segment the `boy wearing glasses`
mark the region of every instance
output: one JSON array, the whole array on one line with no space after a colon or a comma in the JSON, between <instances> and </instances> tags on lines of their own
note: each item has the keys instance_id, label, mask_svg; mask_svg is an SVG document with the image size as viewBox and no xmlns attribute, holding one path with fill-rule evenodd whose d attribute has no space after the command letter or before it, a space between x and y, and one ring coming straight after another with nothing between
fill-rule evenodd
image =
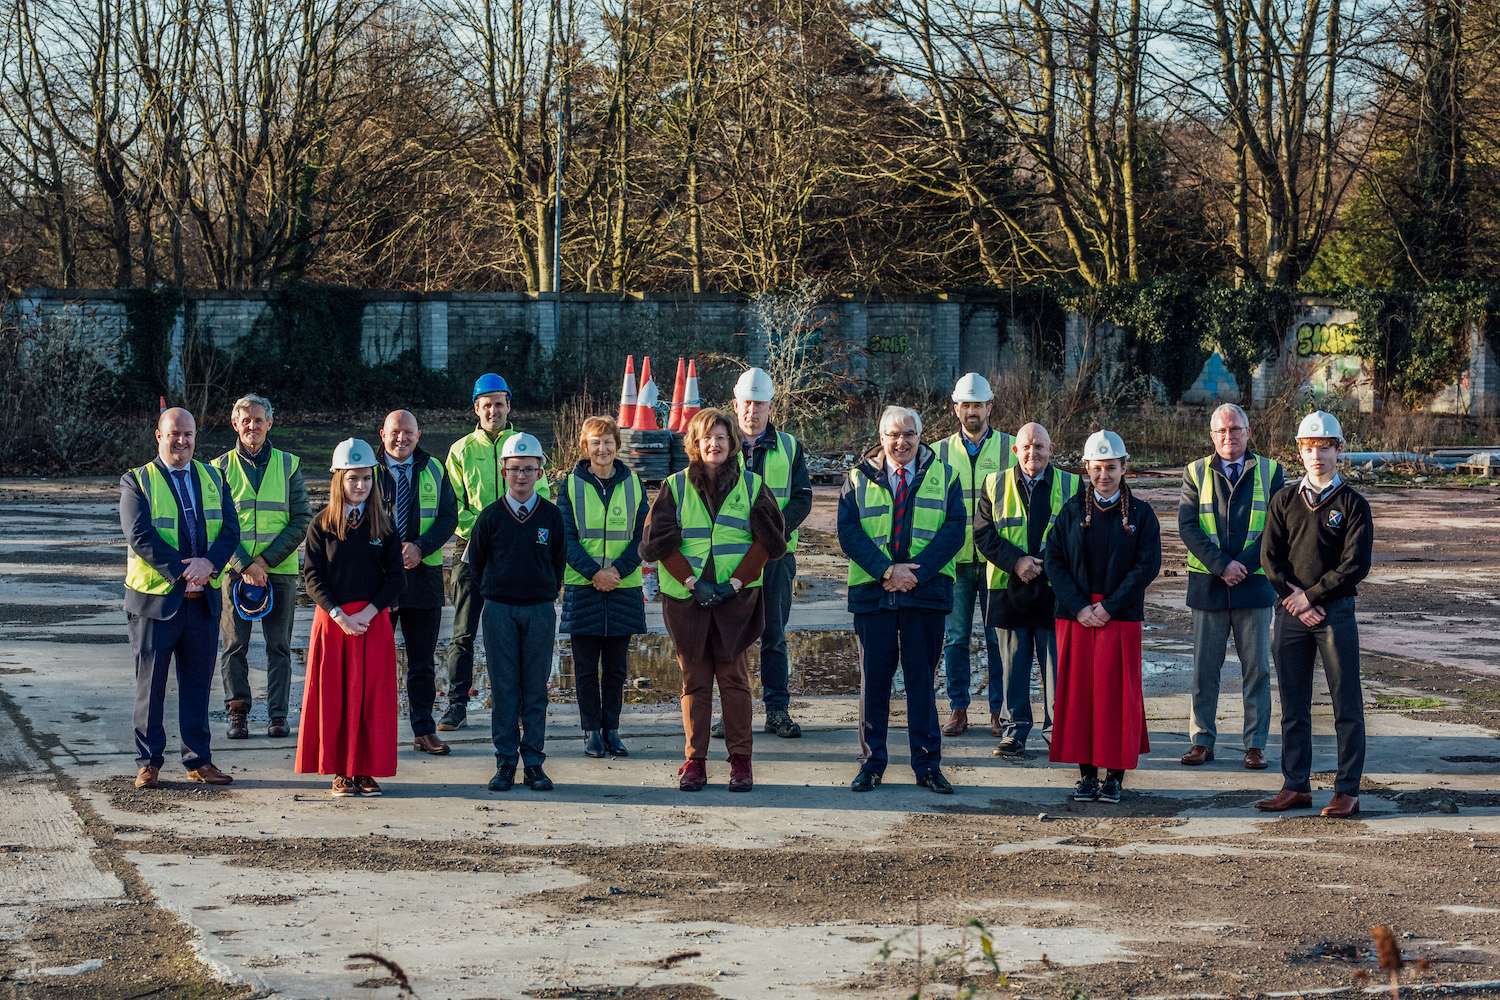
<instances>
[{"instance_id":1,"label":"boy wearing glasses","mask_svg":"<svg viewBox=\"0 0 1500 1000\"><path fill-rule=\"evenodd\" d=\"M544 471L541 443L531 434L520 433L509 438L503 446L501 471L507 489L500 499L486 507L476 520L465 555L484 601L481 620L492 699L492 735L498 767L487 788L506 792L513 786L518 759L524 764L524 783L534 791L552 790L553 784L543 770L548 678L550 673L556 626L555 602L561 590L565 563L564 521L558 507L537 493L537 484Z\"/></svg>"},{"instance_id":2,"label":"boy wearing glasses","mask_svg":"<svg viewBox=\"0 0 1500 1000\"><path fill-rule=\"evenodd\" d=\"M1268 501L1286 485L1278 462L1249 452L1250 427L1245 411L1232 403L1218 406L1210 419L1214 454L1187 465L1184 475L1178 515L1180 536L1188 552L1188 604L1193 616L1194 672L1190 726L1192 746L1181 758L1182 765L1199 766L1214 760L1220 681L1229 636L1233 634L1242 680L1244 768L1264 770L1271 711L1269 646L1272 610L1277 597L1261 566L1261 541L1266 525Z\"/></svg>"}]
</instances>

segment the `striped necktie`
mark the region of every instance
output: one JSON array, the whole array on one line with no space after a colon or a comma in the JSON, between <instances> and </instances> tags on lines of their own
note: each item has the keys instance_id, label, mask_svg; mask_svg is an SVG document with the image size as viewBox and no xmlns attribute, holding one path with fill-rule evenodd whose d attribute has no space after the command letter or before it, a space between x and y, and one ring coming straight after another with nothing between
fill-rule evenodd
<instances>
[{"instance_id":1,"label":"striped necktie","mask_svg":"<svg viewBox=\"0 0 1500 1000\"><path fill-rule=\"evenodd\" d=\"M897 470L898 482L894 498L894 505L892 513L893 523L898 531L904 513L909 491L906 479L906 470L903 466Z\"/></svg>"},{"instance_id":2,"label":"striped necktie","mask_svg":"<svg viewBox=\"0 0 1500 1000\"><path fill-rule=\"evenodd\" d=\"M193 502L192 492L187 482L187 470L172 470L179 499L184 511L184 518L189 545L189 555L196 558L200 553L196 513Z\"/></svg>"},{"instance_id":3,"label":"striped necktie","mask_svg":"<svg viewBox=\"0 0 1500 1000\"><path fill-rule=\"evenodd\" d=\"M410 473L410 464L402 464L395 467L397 481L396 496L396 515L398 532L404 537L406 533L407 523L410 507L411 494Z\"/></svg>"}]
</instances>

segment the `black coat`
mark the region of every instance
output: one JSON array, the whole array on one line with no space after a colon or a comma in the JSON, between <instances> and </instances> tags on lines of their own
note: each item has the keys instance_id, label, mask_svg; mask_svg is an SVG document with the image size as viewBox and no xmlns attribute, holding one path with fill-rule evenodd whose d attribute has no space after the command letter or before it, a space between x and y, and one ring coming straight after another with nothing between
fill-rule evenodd
<instances>
[{"instance_id":1,"label":"black coat","mask_svg":"<svg viewBox=\"0 0 1500 1000\"><path fill-rule=\"evenodd\" d=\"M1110 512L1095 511L1091 528L1084 530L1085 498L1091 488L1086 482L1061 510L1049 536L1043 563L1056 598L1056 618L1072 620L1092 602L1088 577L1086 545L1103 543L1111 545L1106 567L1102 605L1113 620L1143 622L1145 589L1159 574L1161 562L1160 525L1149 503L1131 495L1130 522L1136 530L1126 533L1117 508Z\"/></svg>"},{"instance_id":2,"label":"black coat","mask_svg":"<svg viewBox=\"0 0 1500 1000\"><path fill-rule=\"evenodd\" d=\"M622 636L646 632L642 587L617 587L614 591L602 592L589 585L564 584L560 628L563 633L597 636ZM571 493L565 479L557 491L557 505L562 515L567 546L566 564L589 580L602 567L582 546ZM631 540L622 554L613 564L623 579L641 565L639 545L650 504L643 490ZM612 477L602 484L588 471L589 463L585 460L578 463L574 470L607 504L615 489L623 489L631 471L617 459Z\"/></svg>"},{"instance_id":3,"label":"black coat","mask_svg":"<svg viewBox=\"0 0 1500 1000\"><path fill-rule=\"evenodd\" d=\"M417 498L418 475L432 457L418 447L412 455L412 479L413 499L409 506L407 524L396 527L403 542L413 542L420 548L424 558L440 551L453 536L458 520L456 496L442 462L437 461L439 497L438 509L433 523L425 534L419 530L420 514ZM443 566L420 563L406 572L406 587L395 603L398 607L420 610L441 609L445 602ZM376 469L384 508L394 524L395 520L395 479L386 466L389 456L382 450Z\"/></svg>"},{"instance_id":4,"label":"black coat","mask_svg":"<svg viewBox=\"0 0 1500 1000\"><path fill-rule=\"evenodd\" d=\"M1246 546L1254 492L1251 472L1257 456L1247 451L1243 460L1246 464L1236 485L1231 488L1224 472L1223 460L1216 453L1209 462L1209 473L1215 477L1213 496L1221 544L1217 548L1200 525L1198 510L1199 492L1185 472L1178 514L1179 533L1184 546L1209 569L1210 573L1188 572L1187 604L1189 608L1208 610L1271 607L1277 602L1275 592L1264 575L1254 575L1261 565L1261 538ZM1232 561L1240 561L1252 575L1236 586L1230 588L1220 576ZM1283 472L1279 463L1265 494L1268 501L1285 486Z\"/></svg>"}]
</instances>

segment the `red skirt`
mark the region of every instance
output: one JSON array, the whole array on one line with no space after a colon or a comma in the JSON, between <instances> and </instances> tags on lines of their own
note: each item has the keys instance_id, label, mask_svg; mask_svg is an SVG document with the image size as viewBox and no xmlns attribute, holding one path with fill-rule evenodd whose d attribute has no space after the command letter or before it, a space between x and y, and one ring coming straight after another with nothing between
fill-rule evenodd
<instances>
[{"instance_id":1,"label":"red skirt","mask_svg":"<svg viewBox=\"0 0 1500 1000\"><path fill-rule=\"evenodd\" d=\"M380 611L362 636L349 636L320 608L316 611L310 639L295 767L297 773L384 777L397 774L397 666L393 630L388 611ZM367 605L363 601L342 606L346 614L356 613Z\"/></svg>"},{"instance_id":2,"label":"red skirt","mask_svg":"<svg viewBox=\"0 0 1500 1000\"><path fill-rule=\"evenodd\" d=\"M1088 628L1074 619L1056 619L1058 668L1053 731L1049 757L1052 762L1087 764L1110 769L1136 769L1139 755L1150 751L1142 686L1142 622L1112 621L1100 628ZM1103 596L1094 594L1092 600L1097 603Z\"/></svg>"}]
</instances>

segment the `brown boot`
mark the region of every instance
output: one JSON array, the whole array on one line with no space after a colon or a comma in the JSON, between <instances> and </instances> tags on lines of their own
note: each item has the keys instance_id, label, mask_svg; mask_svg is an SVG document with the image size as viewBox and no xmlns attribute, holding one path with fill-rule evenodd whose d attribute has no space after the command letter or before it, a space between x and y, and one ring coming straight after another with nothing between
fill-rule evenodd
<instances>
[{"instance_id":1,"label":"brown boot","mask_svg":"<svg viewBox=\"0 0 1500 1000\"><path fill-rule=\"evenodd\" d=\"M950 737L962 735L968 728L967 710L957 709L952 711L950 718L941 730L942 735Z\"/></svg>"},{"instance_id":2,"label":"brown boot","mask_svg":"<svg viewBox=\"0 0 1500 1000\"><path fill-rule=\"evenodd\" d=\"M230 739L245 739L249 738L248 721L249 704L243 701L235 700L228 703L228 725L226 736Z\"/></svg>"},{"instance_id":3,"label":"brown boot","mask_svg":"<svg viewBox=\"0 0 1500 1000\"><path fill-rule=\"evenodd\" d=\"M1005 730L1000 713L991 713L990 718L990 729L991 735L997 738L1003 737Z\"/></svg>"},{"instance_id":4,"label":"brown boot","mask_svg":"<svg viewBox=\"0 0 1500 1000\"><path fill-rule=\"evenodd\" d=\"M746 754L729 754L728 759L731 769L731 774L728 785L728 790L734 792L749 792L753 787L751 757Z\"/></svg>"}]
</instances>

